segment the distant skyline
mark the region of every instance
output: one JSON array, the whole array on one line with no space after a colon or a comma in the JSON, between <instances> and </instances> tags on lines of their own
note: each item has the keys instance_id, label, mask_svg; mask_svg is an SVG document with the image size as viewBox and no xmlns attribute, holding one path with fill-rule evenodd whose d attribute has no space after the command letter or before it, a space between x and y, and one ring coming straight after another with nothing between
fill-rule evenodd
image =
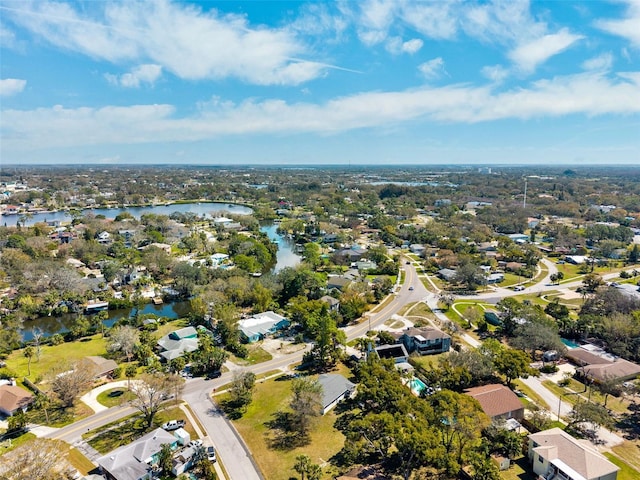
<instances>
[{"instance_id":1,"label":"distant skyline","mask_svg":"<svg viewBox=\"0 0 640 480\"><path fill-rule=\"evenodd\" d=\"M317 165L501 164L640 165L640 0L584 1L372 1L311 2L259 1L248 2L92 1L0 0L0 165L54 164Z\"/></svg>"}]
</instances>

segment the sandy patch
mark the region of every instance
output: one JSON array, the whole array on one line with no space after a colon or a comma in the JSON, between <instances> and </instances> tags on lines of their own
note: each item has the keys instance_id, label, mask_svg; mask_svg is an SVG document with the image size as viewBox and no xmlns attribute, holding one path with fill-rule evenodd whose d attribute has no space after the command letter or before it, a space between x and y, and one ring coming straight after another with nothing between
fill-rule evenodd
<instances>
[{"instance_id":1,"label":"sandy patch","mask_svg":"<svg viewBox=\"0 0 640 480\"><path fill-rule=\"evenodd\" d=\"M276 339L267 338L263 340L261 344L259 344L261 348L271 354L275 359L286 355L300 351L304 349L306 345L303 343L295 344L292 338Z\"/></svg>"},{"instance_id":2,"label":"sandy patch","mask_svg":"<svg viewBox=\"0 0 640 480\"><path fill-rule=\"evenodd\" d=\"M557 297L568 300L583 298L581 294L575 291L567 289L560 290L561 294Z\"/></svg>"}]
</instances>

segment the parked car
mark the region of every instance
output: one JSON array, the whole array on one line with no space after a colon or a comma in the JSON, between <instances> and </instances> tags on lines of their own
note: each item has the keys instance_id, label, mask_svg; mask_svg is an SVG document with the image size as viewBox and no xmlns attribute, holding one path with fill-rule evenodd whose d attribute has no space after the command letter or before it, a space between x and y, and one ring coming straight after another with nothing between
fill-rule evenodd
<instances>
[{"instance_id":1,"label":"parked car","mask_svg":"<svg viewBox=\"0 0 640 480\"><path fill-rule=\"evenodd\" d=\"M185 426L186 422L183 420L170 420L162 425L161 428L165 430L170 431L176 430Z\"/></svg>"},{"instance_id":2,"label":"parked car","mask_svg":"<svg viewBox=\"0 0 640 480\"><path fill-rule=\"evenodd\" d=\"M216 458L215 448L212 446L208 446L206 450L208 460L212 462L216 462L217 459Z\"/></svg>"},{"instance_id":3,"label":"parked car","mask_svg":"<svg viewBox=\"0 0 640 480\"><path fill-rule=\"evenodd\" d=\"M192 440L189 444L189 447L193 447L195 448L200 447L203 445L203 441L200 439L194 439L196 440Z\"/></svg>"},{"instance_id":4,"label":"parked car","mask_svg":"<svg viewBox=\"0 0 640 480\"><path fill-rule=\"evenodd\" d=\"M411 291L415 290L414 289L413 285L412 287L411 285L408 290Z\"/></svg>"},{"instance_id":5,"label":"parked car","mask_svg":"<svg viewBox=\"0 0 640 480\"><path fill-rule=\"evenodd\" d=\"M514 287L514 291L522 291L526 288L524 286L520 285Z\"/></svg>"}]
</instances>

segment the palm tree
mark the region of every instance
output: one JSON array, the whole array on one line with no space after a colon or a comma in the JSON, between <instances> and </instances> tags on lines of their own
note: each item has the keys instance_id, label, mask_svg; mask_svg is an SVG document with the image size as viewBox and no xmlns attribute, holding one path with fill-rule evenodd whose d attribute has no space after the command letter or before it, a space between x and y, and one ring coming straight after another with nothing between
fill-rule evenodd
<instances>
[{"instance_id":1,"label":"palm tree","mask_svg":"<svg viewBox=\"0 0 640 480\"><path fill-rule=\"evenodd\" d=\"M35 398L34 404L35 408L40 409L44 411L47 425L49 422L48 409L51 403L51 399L47 395L42 393L38 393Z\"/></svg>"},{"instance_id":2,"label":"palm tree","mask_svg":"<svg viewBox=\"0 0 640 480\"><path fill-rule=\"evenodd\" d=\"M33 357L35 353L34 348L31 346L27 346L24 350L23 354L28 360L28 373L27 377L31 375L30 368L30 364Z\"/></svg>"},{"instance_id":3,"label":"palm tree","mask_svg":"<svg viewBox=\"0 0 640 480\"><path fill-rule=\"evenodd\" d=\"M293 467L294 470L301 475L301 480L304 480L305 476L305 473L307 473L311 464L310 457L307 455L303 454L299 455L295 458L296 462Z\"/></svg>"}]
</instances>

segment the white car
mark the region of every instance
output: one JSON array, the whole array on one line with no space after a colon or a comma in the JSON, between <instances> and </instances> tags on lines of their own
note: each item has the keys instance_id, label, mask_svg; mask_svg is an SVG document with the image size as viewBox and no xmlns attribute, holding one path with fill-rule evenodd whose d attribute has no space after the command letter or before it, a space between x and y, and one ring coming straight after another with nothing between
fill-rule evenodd
<instances>
[{"instance_id":1,"label":"white car","mask_svg":"<svg viewBox=\"0 0 640 480\"><path fill-rule=\"evenodd\" d=\"M208 460L212 462L216 462L216 455L215 448L212 446L208 446L206 450Z\"/></svg>"},{"instance_id":2,"label":"white car","mask_svg":"<svg viewBox=\"0 0 640 480\"><path fill-rule=\"evenodd\" d=\"M522 291L526 288L525 287L521 285L517 285L519 286L514 287L514 291Z\"/></svg>"}]
</instances>

